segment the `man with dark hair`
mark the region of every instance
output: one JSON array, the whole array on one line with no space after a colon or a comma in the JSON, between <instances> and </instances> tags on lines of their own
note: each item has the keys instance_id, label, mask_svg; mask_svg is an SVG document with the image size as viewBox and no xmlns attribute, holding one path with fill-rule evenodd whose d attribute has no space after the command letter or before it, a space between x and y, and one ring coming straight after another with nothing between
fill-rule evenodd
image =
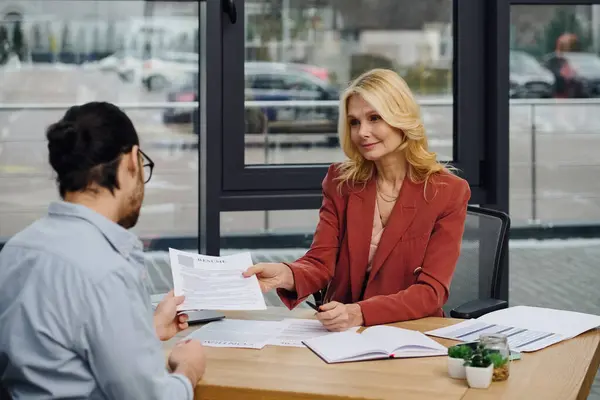
<instances>
[{"instance_id":1,"label":"man with dark hair","mask_svg":"<svg viewBox=\"0 0 600 400\"><path fill-rule=\"evenodd\" d=\"M50 205L48 214L11 238L0 253L0 383L14 398L165 399L192 399L194 387L205 371L205 360L202 345L194 340L177 344L167 360L172 373L167 372L160 340L168 340L187 326L187 315L177 315L177 307L184 297L174 297L172 292L159 304L152 319L151 303L147 287L143 250L140 240L128 230L137 223L144 195L144 185L151 177L154 164L140 149L138 136L130 119L117 107L108 103L94 102L70 108L61 120L51 125L47 131L50 164L56 172L59 191L63 200Z\"/></svg>"}]
</instances>

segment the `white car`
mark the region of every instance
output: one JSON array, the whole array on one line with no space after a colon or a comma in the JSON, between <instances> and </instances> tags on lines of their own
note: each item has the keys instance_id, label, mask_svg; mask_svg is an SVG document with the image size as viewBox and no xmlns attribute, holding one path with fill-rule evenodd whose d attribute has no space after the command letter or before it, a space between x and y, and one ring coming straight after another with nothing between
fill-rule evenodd
<instances>
[{"instance_id":1,"label":"white car","mask_svg":"<svg viewBox=\"0 0 600 400\"><path fill-rule=\"evenodd\" d=\"M187 73L198 73L198 54L194 53L169 52L158 55L144 62L141 71L141 82L147 89L151 91L164 89L181 82L185 80Z\"/></svg>"},{"instance_id":2,"label":"white car","mask_svg":"<svg viewBox=\"0 0 600 400\"><path fill-rule=\"evenodd\" d=\"M117 73L121 79L127 82L132 82L136 80L140 73L142 67L143 61L141 58L136 57L132 55L127 54L122 56L116 68Z\"/></svg>"}]
</instances>

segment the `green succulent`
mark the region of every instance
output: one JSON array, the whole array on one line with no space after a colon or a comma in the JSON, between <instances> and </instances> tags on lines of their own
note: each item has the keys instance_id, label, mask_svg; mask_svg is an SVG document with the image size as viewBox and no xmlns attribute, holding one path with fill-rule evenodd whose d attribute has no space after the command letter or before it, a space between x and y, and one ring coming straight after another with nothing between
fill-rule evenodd
<instances>
[{"instance_id":1,"label":"green succulent","mask_svg":"<svg viewBox=\"0 0 600 400\"><path fill-rule=\"evenodd\" d=\"M503 357L499 352L497 353L492 353L487 355L488 359L494 364L494 368L498 368L504 366L508 361L508 357Z\"/></svg>"},{"instance_id":2,"label":"green succulent","mask_svg":"<svg viewBox=\"0 0 600 400\"><path fill-rule=\"evenodd\" d=\"M450 358L463 359L465 360L470 358L473 352L473 351L469 346L462 344L460 345L451 346L448 350L448 355Z\"/></svg>"},{"instance_id":3,"label":"green succulent","mask_svg":"<svg viewBox=\"0 0 600 400\"><path fill-rule=\"evenodd\" d=\"M464 365L473 367L482 368L486 368L493 364L493 357L498 356L502 357L497 351L485 348L484 344L478 344L473 352L469 358L465 359Z\"/></svg>"}]
</instances>

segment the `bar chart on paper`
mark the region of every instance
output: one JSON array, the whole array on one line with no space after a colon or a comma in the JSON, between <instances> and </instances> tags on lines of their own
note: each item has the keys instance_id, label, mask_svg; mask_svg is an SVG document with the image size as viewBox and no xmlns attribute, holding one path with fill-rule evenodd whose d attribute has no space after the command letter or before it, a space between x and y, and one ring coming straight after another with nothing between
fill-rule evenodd
<instances>
[{"instance_id":1,"label":"bar chart on paper","mask_svg":"<svg viewBox=\"0 0 600 400\"><path fill-rule=\"evenodd\" d=\"M600 316L590 314L536 307L522 306L517 306L492 312L476 319L466 320L454 325L426 332L428 335L467 342L477 341L482 334L498 333L506 335L510 349L519 352L533 352L574 337L582 333L600 326Z\"/></svg>"}]
</instances>

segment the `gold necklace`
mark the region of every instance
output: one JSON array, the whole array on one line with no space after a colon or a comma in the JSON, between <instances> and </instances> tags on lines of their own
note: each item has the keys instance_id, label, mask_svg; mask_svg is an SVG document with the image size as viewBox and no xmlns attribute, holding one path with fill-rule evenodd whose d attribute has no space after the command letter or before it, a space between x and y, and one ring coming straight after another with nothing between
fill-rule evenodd
<instances>
[{"instance_id":1,"label":"gold necklace","mask_svg":"<svg viewBox=\"0 0 600 400\"><path fill-rule=\"evenodd\" d=\"M377 192L381 199L386 202L391 203L396 201L399 195L393 196L391 196L382 192L379 183L379 181L376 181L376 184ZM386 198L387 196L387 200Z\"/></svg>"}]
</instances>

